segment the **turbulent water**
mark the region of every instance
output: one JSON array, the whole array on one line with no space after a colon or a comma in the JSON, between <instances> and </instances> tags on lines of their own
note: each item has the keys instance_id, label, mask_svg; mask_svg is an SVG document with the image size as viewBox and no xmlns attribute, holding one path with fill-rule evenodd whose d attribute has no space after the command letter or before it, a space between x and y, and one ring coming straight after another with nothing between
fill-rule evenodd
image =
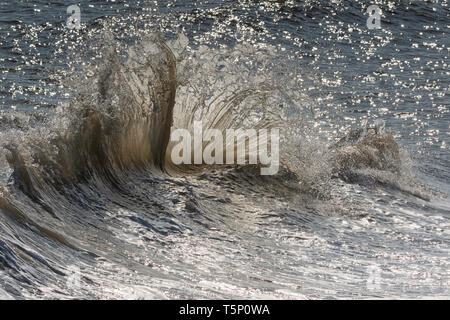
<instances>
[{"instance_id":1,"label":"turbulent water","mask_svg":"<svg viewBox=\"0 0 450 320\"><path fill-rule=\"evenodd\" d=\"M79 1L81 28L70 28L67 1L0 1L0 299L233 299L450 298L449 276L450 212L450 138L450 10L447 1L313 1L218 1L146 1ZM171 160L171 130L179 128L193 129L194 121L201 121L205 129L280 129L280 170L275 176L260 176L260 165L175 165ZM367 8L374 3L382 10L379 29L369 29Z\"/></svg>"}]
</instances>

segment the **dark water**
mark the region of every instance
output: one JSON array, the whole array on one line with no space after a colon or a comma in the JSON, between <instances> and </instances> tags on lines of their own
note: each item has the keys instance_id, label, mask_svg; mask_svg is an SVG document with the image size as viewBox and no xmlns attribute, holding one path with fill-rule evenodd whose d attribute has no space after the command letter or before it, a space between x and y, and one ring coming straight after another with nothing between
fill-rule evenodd
<instances>
[{"instance_id":1,"label":"dark water","mask_svg":"<svg viewBox=\"0 0 450 320\"><path fill-rule=\"evenodd\" d=\"M450 183L449 139L450 101L450 11L447 1L189 1L80 1L81 29L68 29L67 1L8 1L0 3L0 298L12 299L73 298L91 299L220 298L284 299L397 298L449 298ZM174 167L164 154L173 118L173 128L191 128L194 118L213 128L281 128L280 172L274 176L260 176L255 167ZM371 125L383 119L388 135L332 146L355 129ZM377 3L382 10L380 30L366 27L368 5ZM380 146L395 146L392 153L381 152ZM361 155L363 149L370 153L370 161Z\"/></svg>"}]
</instances>

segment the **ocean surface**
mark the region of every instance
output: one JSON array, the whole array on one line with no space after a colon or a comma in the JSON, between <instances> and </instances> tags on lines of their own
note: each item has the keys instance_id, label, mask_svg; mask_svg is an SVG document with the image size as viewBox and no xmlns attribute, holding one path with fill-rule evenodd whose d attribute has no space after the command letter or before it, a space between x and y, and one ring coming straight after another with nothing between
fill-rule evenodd
<instances>
[{"instance_id":1,"label":"ocean surface","mask_svg":"<svg viewBox=\"0 0 450 320\"><path fill-rule=\"evenodd\" d=\"M85 0L76 2L81 22L79 27L69 17L77 17L77 10L68 10L70 2L59 0L0 0L0 299L450 299L450 189L450 10L448 0L435 1L391 0L356 1L332 0L250 1L246 0L160 1ZM256 166L173 165L170 161L170 129L191 128L196 119L207 128L280 128L280 171L274 176L261 176ZM383 133L370 129L381 123L386 127ZM382 15L376 20L377 10L368 10L370 5L377 5Z\"/></svg>"}]
</instances>

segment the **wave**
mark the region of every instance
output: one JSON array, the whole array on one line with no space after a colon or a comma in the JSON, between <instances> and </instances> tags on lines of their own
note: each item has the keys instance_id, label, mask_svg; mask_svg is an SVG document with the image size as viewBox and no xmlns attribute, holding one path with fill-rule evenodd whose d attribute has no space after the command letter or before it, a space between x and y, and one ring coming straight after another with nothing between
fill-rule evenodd
<instances>
[{"instance_id":1,"label":"wave","mask_svg":"<svg viewBox=\"0 0 450 320\"><path fill-rule=\"evenodd\" d=\"M9 151L6 157L14 172L13 176L22 191L30 195L35 192L33 185L47 183L69 184L84 181L96 173L112 178L119 172L130 169L179 173L201 171L205 166L174 166L168 155L173 145L169 143L171 127L191 129L195 119L202 119L205 128L215 128L224 131L229 128L271 128L283 121L274 109L264 108L280 99L281 89L256 83L243 89L238 87L240 79L225 78L221 75L215 80L208 79L207 70L198 70L207 59L218 60L208 64L211 68L231 66L231 60L242 54L243 47L226 54L204 52L195 65L182 64L177 70L177 58L167 44L158 36L154 35L128 51L126 61L122 63L115 49L105 45L102 66L95 70L95 75L77 85L78 93L58 113L47 128L28 132L24 143L9 142L2 147ZM183 35L173 43L181 51L186 50L187 40ZM212 84L216 85L210 88L200 89ZM230 61L219 61L225 57ZM205 48L199 48L200 55ZM220 86L219 92L212 92ZM209 99L204 100L206 95L210 95ZM72 82L81 82L79 78ZM225 70L225 75L232 70Z\"/></svg>"},{"instance_id":2,"label":"wave","mask_svg":"<svg viewBox=\"0 0 450 320\"><path fill-rule=\"evenodd\" d=\"M393 202L389 196L380 196L380 189L390 194L401 193L401 199L418 206L434 195L412 175L409 156L392 133L361 123L361 129L339 133L343 137L340 141L323 133L323 121L333 121L331 116L317 123L314 111L319 109L304 83L313 78L314 86L321 84L320 74L310 74L305 62L271 41L231 42L226 46L213 42L214 31L209 38L202 38L199 43L190 43L183 34L164 40L160 34L146 35L135 45L118 44L111 34L103 34L95 43L94 51L64 83L71 97L44 114L33 112L7 112L0 115L0 270L7 270L6 276L0 278L2 288L15 297L30 296L68 297L73 291L61 284L71 275L70 264L78 266L84 271L82 280L90 292L77 292L79 296L94 295L97 287L109 287L115 278L121 288L132 270L133 281L139 278L146 287L149 278L162 283L160 287L175 288L173 274L182 279L184 270L190 271L189 263L177 265L184 252L196 247L196 235L207 234L199 240L217 238L221 241L209 263L212 268L199 275L212 274L219 256L240 246L241 242L258 234L239 254L257 248L250 260L265 259L259 250L267 250L268 257L277 257L271 248L258 246L263 239L277 239L271 246L275 248L287 238L297 244L305 240L304 229L311 229L312 261L323 261L323 256L314 254L324 247L341 250L342 237L359 234L322 218L326 215L357 217L378 213L376 206L367 210L371 203L380 201ZM203 129L216 129L223 133L228 129L280 129L280 171L274 176L260 176L261 164L221 165L177 165L170 161L174 143L170 141L171 132L178 127L193 132L195 121L202 121ZM356 250L372 252L375 247L386 249L386 238L392 231L392 248L397 249L397 236L390 220L384 230L365 218L361 222L370 224L362 237L351 239L351 258ZM276 5L277 14L290 14L289 7L316 3L306 1ZM354 24L354 17L361 17L361 6L357 5L344 17ZM234 36L231 25L223 23L220 31ZM248 24L250 28L262 28L272 37L269 26ZM197 254L205 255L200 251L186 257L198 265ZM317 28L317 22L310 19L303 25ZM273 13L260 14L273 23ZM275 264L267 266L267 270L277 270L278 258ZM289 263L297 264L299 257L289 253L293 258ZM369 243L368 247L353 247L355 243ZM316 14L323 19L323 9ZM284 232L294 225L292 233ZM408 243L400 242L402 250ZM172 245L176 250L166 251Z\"/></svg>"},{"instance_id":3,"label":"wave","mask_svg":"<svg viewBox=\"0 0 450 320\"><path fill-rule=\"evenodd\" d=\"M11 176L13 184L2 191L0 206L3 210L32 225L39 225L15 208L10 192L19 191L54 217L59 217L53 203L80 191L80 185L91 185L103 192L126 193L130 172L157 179L163 184L171 177L198 176L206 172L222 171L220 176L225 179L232 171L244 180L256 174L259 165L176 165L171 162L170 154L174 144L169 141L172 128L185 128L192 131L195 120L202 120L204 128L214 128L223 132L230 128L282 128L281 172L274 177L260 178L260 182L276 188L280 186L317 198L326 199L335 177L351 182L365 181L386 182L403 190L409 190L396 182L406 171L400 148L391 135L382 133L365 134L338 144L330 148L316 137L307 123L312 121L307 105L307 98L299 84L298 77L299 71L280 61L275 48L268 46L258 48L239 44L231 49L191 48L183 34L166 43L159 34L154 34L142 40L140 44L129 48L125 54L120 53L106 35L101 62L97 61L71 79L73 95L44 126L39 126L2 145L7 160L13 172ZM50 232L48 228L40 226L40 231L65 243L64 237ZM409 192L420 196L419 191Z\"/></svg>"}]
</instances>

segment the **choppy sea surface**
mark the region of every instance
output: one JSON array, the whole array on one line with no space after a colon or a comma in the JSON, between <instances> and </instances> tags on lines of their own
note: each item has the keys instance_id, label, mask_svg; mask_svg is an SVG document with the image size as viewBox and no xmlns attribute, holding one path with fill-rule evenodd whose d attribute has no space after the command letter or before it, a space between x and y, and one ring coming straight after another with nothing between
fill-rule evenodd
<instances>
[{"instance_id":1,"label":"choppy sea surface","mask_svg":"<svg viewBox=\"0 0 450 320\"><path fill-rule=\"evenodd\" d=\"M68 1L0 1L0 299L323 299L450 298L449 274L450 224L450 10L448 1L339 1L217 1L146 1L78 1L80 28L66 21L78 11L68 10ZM205 128L280 128L280 170L275 176L261 176L255 166L176 166L170 163L170 128L192 128L194 120L201 120ZM376 123L385 123L385 133L352 139L357 132L367 132ZM366 23L374 12L367 9L374 4L382 11L377 29Z\"/></svg>"}]
</instances>

